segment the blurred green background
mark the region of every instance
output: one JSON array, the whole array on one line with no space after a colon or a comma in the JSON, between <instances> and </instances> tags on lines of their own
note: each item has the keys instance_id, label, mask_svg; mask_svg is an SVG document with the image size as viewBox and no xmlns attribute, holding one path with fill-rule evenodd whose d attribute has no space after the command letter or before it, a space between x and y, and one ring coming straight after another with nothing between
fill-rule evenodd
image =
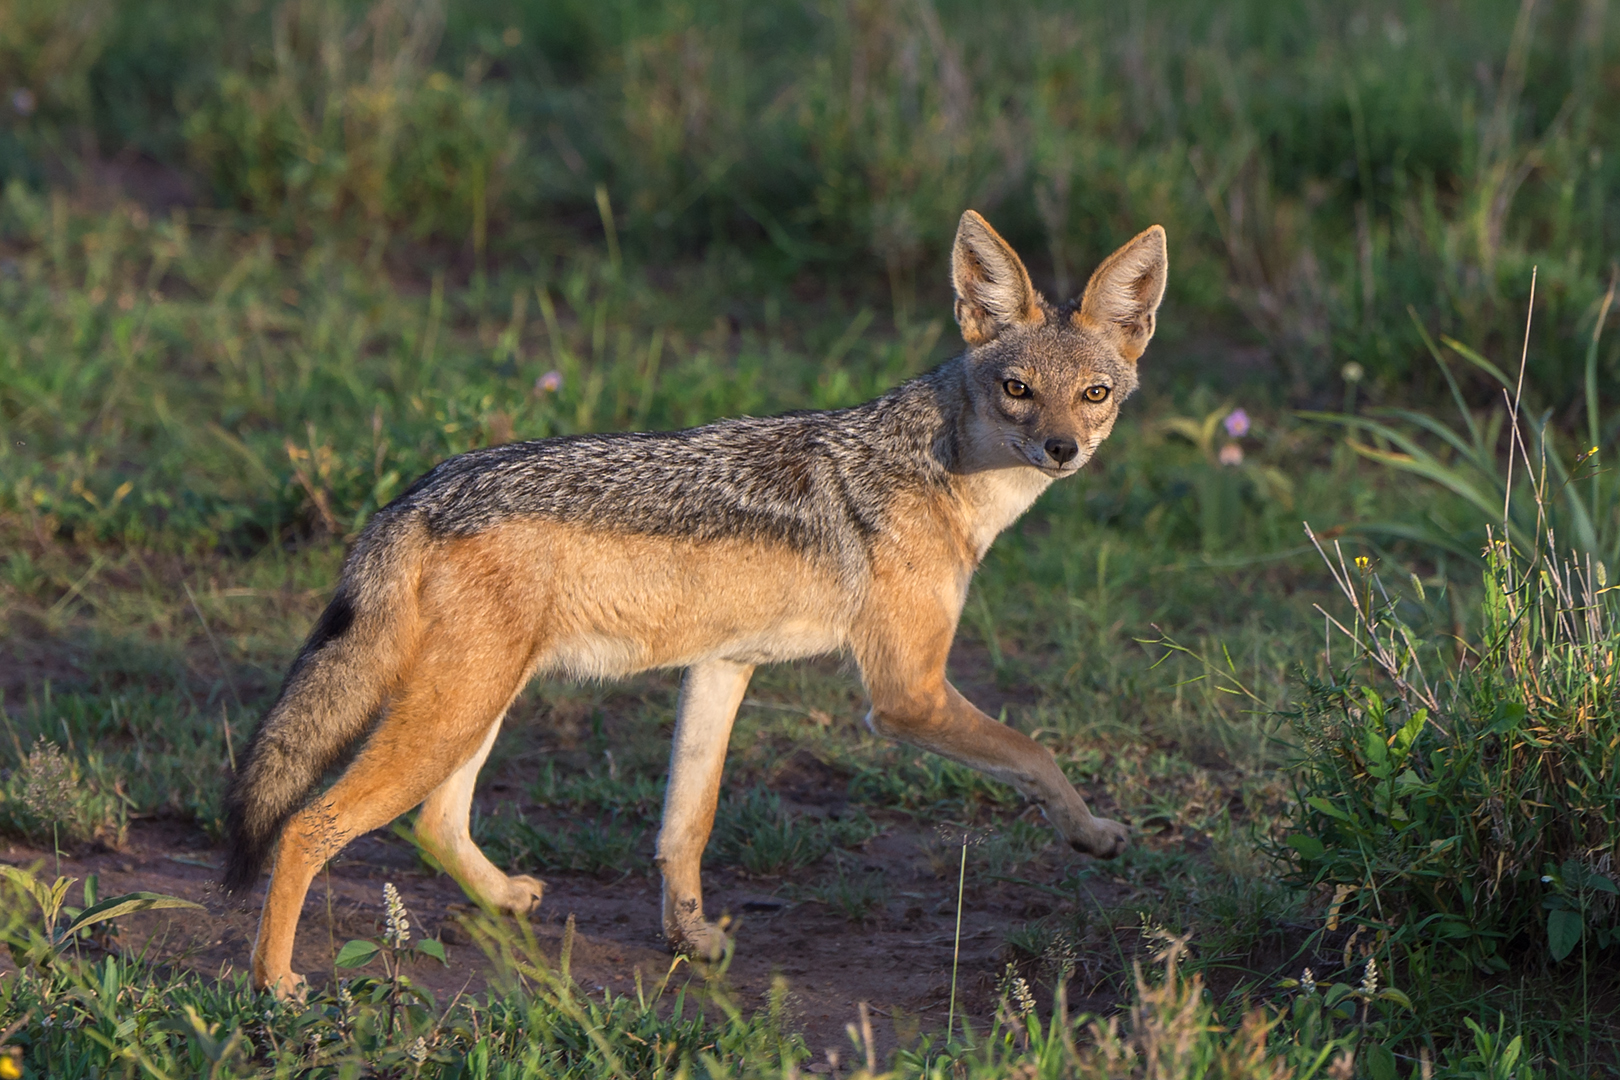
<instances>
[{"instance_id":1,"label":"blurred green background","mask_svg":"<svg viewBox=\"0 0 1620 1080\"><path fill-rule=\"evenodd\" d=\"M1099 256L1152 220L1170 230L1175 269L1165 324L1176 335L1261 346L1291 398L1337 402L1344 364L1359 363L1374 397L1397 400L1442 390L1408 315L1492 354L1518 351L1531 265L1540 267L1531 365L1538 402L1571 409L1580 389L1581 336L1610 277L1620 231L1620 75L1615 16L1604 3L1165 1L1160 3L736 2L332 0L8 0L0 9L0 176L39 187L101 164L140 197L238 212L289 240L349 232L416 266L421 243L466 272L491 262L538 265L574 243L602 241L601 187L626 260L734 259L750 269L731 289L765 294L799 284L871 298L901 323L940 310L945 254L961 209L976 206L1029 258L1043 286L1074 291ZM1605 392L1615 390L1615 348L1600 367Z\"/></svg>"}]
</instances>

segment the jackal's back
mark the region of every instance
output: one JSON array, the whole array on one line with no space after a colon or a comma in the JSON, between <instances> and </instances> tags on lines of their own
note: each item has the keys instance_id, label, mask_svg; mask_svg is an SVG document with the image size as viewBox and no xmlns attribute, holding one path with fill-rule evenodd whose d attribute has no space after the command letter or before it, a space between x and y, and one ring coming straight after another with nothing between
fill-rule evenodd
<instances>
[{"instance_id":1,"label":"jackal's back","mask_svg":"<svg viewBox=\"0 0 1620 1080\"><path fill-rule=\"evenodd\" d=\"M581 435L515 443L466 453L437 465L379 515L381 528L402 517L420 520L433 535L447 538L474 535L513 519L535 517L615 531L698 540L751 539L774 542L841 560L856 556L885 525L896 493L945 484L950 452L943 415L950 399L943 369L906 384L877 400L848 409L727 420L675 432Z\"/></svg>"}]
</instances>

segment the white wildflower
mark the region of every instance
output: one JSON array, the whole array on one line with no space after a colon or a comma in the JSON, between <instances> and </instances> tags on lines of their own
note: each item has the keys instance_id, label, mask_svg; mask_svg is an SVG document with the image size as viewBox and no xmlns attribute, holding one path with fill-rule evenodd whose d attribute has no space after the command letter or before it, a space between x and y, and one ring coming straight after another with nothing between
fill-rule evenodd
<instances>
[{"instance_id":1,"label":"white wildflower","mask_svg":"<svg viewBox=\"0 0 1620 1080\"><path fill-rule=\"evenodd\" d=\"M410 941L410 925L407 911L396 887L391 882L384 885L384 899L386 911L386 926L384 936L385 945L396 950L402 948Z\"/></svg>"}]
</instances>

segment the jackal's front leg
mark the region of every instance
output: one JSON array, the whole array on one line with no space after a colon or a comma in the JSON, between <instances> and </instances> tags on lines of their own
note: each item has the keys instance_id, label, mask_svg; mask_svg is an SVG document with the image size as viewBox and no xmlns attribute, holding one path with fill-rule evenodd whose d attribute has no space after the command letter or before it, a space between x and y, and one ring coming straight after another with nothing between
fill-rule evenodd
<instances>
[{"instance_id":1,"label":"jackal's front leg","mask_svg":"<svg viewBox=\"0 0 1620 1080\"><path fill-rule=\"evenodd\" d=\"M904 741L975 768L1009 784L1038 803L1061 836L1077 850L1108 859L1119 855L1128 844L1129 828L1120 822L1094 816L1044 745L979 711L945 679L945 663L955 622L946 614L921 603L903 608L895 604L893 619L873 620L859 648L862 671L873 700L868 722L874 733Z\"/></svg>"},{"instance_id":2,"label":"jackal's front leg","mask_svg":"<svg viewBox=\"0 0 1620 1080\"><path fill-rule=\"evenodd\" d=\"M1077 850L1104 858L1117 857L1128 844L1129 828L1122 823L1094 816L1045 746L982 713L941 677L936 690L922 694L875 701L869 722L875 733L897 738L968 765L1008 783L1039 804L1060 835Z\"/></svg>"},{"instance_id":3,"label":"jackal's front leg","mask_svg":"<svg viewBox=\"0 0 1620 1080\"><path fill-rule=\"evenodd\" d=\"M678 952L707 959L718 958L725 946L724 932L704 919L701 884L701 859L713 825L724 761L733 722L754 666L717 660L693 665L684 679L679 700L663 819L656 847L656 860L663 876L663 929L670 946Z\"/></svg>"}]
</instances>

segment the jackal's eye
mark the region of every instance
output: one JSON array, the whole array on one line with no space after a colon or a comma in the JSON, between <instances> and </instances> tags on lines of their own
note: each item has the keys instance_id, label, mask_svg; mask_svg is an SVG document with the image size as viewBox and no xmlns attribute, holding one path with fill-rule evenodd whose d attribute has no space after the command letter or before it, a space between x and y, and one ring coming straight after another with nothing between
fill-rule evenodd
<instances>
[{"instance_id":1,"label":"jackal's eye","mask_svg":"<svg viewBox=\"0 0 1620 1080\"><path fill-rule=\"evenodd\" d=\"M1031 390L1025 383L1016 379L1009 379L1004 382L1004 389L1008 396L1015 398L1025 398L1031 396Z\"/></svg>"},{"instance_id":2,"label":"jackal's eye","mask_svg":"<svg viewBox=\"0 0 1620 1080\"><path fill-rule=\"evenodd\" d=\"M1083 393L1085 400L1092 403L1099 403L1105 400L1109 396L1110 388L1104 385L1095 385L1086 389Z\"/></svg>"}]
</instances>

